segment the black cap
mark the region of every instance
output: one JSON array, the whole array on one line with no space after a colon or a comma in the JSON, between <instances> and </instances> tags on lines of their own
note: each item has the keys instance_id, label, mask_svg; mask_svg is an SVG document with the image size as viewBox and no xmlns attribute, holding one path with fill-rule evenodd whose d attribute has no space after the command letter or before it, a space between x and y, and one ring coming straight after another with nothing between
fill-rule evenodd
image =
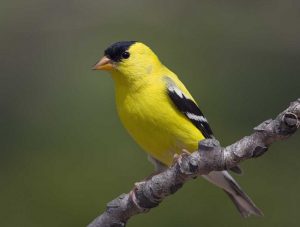
<instances>
[{"instance_id":1,"label":"black cap","mask_svg":"<svg viewBox=\"0 0 300 227\"><path fill-rule=\"evenodd\" d=\"M120 41L122 42L117 42L113 44L105 50L104 55L108 57L110 59L116 62L117 62L121 61L122 57L122 54L129 49L129 47L135 43L137 42L135 41Z\"/></svg>"}]
</instances>

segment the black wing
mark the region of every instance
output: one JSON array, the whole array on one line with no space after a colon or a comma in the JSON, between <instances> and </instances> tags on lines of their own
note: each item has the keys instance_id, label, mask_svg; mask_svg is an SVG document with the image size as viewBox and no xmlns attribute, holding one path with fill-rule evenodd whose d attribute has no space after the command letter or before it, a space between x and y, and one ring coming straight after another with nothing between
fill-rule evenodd
<instances>
[{"instance_id":1,"label":"black wing","mask_svg":"<svg viewBox=\"0 0 300 227\"><path fill-rule=\"evenodd\" d=\"M195 102L187 97L185 95L171 79L172 78L165 77L166 82L167 86L167 91L168 95L174 104L180 112L181 112L196 126L204 136L206 138L213 138L213 133L209 125L207 120ZM232 171L241 175L242 171L238 165L230 169Z\"/></svg>"},{"instance_id":2,"label":"black wing","mask_svg":"<svg viewBox=\"0 0 300 227\"><path fill-rule=\"evenodd\" d=\"M185 95L170 78L166 77L167 91L168 95L174 104L180 112L181 112L196 126L204 136L206 138L211 138L213 137L213 133L209 125L207 120L195 102L187 97Z\"/></svg>"}]
</instances>

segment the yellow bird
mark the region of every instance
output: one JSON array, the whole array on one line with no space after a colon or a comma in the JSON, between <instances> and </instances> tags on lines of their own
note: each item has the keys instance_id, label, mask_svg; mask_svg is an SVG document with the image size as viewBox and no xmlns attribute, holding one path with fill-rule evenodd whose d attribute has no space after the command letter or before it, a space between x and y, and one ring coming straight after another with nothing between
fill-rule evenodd
<instances>
[{"instance_id":1,"label":"yellow bird","mask_svg":"<svg viewBox=\"0 0 300 227\"><path fill-rule=\"evenodd\" d=\"M113 44L105 50L104 56L93 68L97 70L107 70L110 72L115 84L115 90L116 104L119 116L123 124L129 133L134 139L149 155L149 159L154 165L157 171L161 171L171 165L174 154L180 154L183 149L192 152L198 149L198 141L208 138L212 138L213 134L207 120L202 113L194 99L184 85L173 72L163 65L154 52L147 46L141 42L133 41L121 41ZM254 215L260 216L262 213L245 193L227 171L222 171L218 172L212 172L204 177L209 181L222 189L228 194L243 217Z\"/></svg>"}]
</instances>

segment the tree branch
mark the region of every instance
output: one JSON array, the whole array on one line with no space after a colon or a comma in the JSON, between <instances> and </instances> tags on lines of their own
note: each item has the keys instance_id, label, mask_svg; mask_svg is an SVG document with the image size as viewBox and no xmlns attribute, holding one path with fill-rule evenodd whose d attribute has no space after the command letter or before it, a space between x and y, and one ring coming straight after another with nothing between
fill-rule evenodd
<instances>
[{"instance_id":1,"label":"tree branch","mask_svg":"<svg viewBox=\"0 0 300 227\"><path fill-rule=\"evenodd\" d=\"M171 167L147 180L136 184L134 188L127 194L122 194L117 198L108 203L106 211L89 224L88 227L120 227L125 226L128 219L135 215L147 212L152 208L156 207L166 197L176 192L187 181L200 175L207 174L212 171L219 171L229 169L235 166L242 161L247 159L259 157L265 153L270 145L277 141L289 138L292 134L296 132L300 125L300 98L296 101L291 103L289 107L277 116L275 120L269 119L262 123L258 126L254 128L254 132L250 135L245 137L229 146L222 148L216 139L210 139L202 140L199 144L199 150L192 153L192 154L185 152L175 157L173 165Z\"/></svg>"}]
</instances>

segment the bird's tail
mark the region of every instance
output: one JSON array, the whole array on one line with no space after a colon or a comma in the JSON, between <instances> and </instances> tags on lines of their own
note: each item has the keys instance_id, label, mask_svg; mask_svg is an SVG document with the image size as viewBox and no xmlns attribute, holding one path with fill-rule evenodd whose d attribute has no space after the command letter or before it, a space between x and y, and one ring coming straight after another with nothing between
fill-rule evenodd
<instances>
[{"instance_id":1,"label":"bird's tail","mask_svg":"<svg viewBox=\"0 0 300 227\"><path fill-rule=\"evenodd\" d=\"M210 182L217 186L221 188L226 192L237 208L240 213L243 217L249 217L250 215L263 216L263 215L262 211L258 208L256 206L252 201L248 195L247 195L233 178L227 171L222 171L218 172L214 171L216 172L212 172L207 175L203 176L206 179Z\"/></svg>"}]
</instances>

